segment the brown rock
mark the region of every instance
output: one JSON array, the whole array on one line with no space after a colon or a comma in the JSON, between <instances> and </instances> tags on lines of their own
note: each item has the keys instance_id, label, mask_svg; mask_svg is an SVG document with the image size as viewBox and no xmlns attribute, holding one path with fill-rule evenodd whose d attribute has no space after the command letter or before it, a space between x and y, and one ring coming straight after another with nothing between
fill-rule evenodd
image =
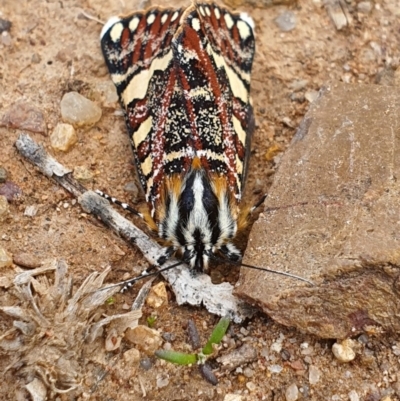
<instances>
[{"instance_id":1,"label":"brown rock","mask_svg":"<svg viewBox=\"0 0 400 401\"><path fill-rule=\"evenodd\" d=\"M42 262L33 255L28 253L20 252L13 255L13 260L14 264L31 269L39 267L42 265Z\"/></svg>"},{"instance_id":2,"label":"brown rock","mask_svg":"<svg viewBox=\"0 0 400 401\"><path fill-rule=\"evenodd\" d=\"M151 288L148 296L146 300L146 304L151 307L155 308L159 308L168 304L168 297L166 289L165 284L164 282L160 282Z\"/></svg>"},{"instance_id":3,"label":"brown rock","mask_svg":"<svg viewBox=\"0 0 400 401\"><path fill-rule=\"evenodd\" d=\"M39 109L32 105L22 102L17 102L10 107L2 117L0 121L0 126L9 128L25 130L42 134L46 133L46 125L43 114Z\"/></svg>"},{"instance_id":4,"label":"brown rock","mask_svg":"<svg viewBox=\"0 0 400 401\"><path fill-rule=\"evenodd\" d=\"M143 351L146 355L153 355L155 351L161 347L162 340L159 332L155 330L142 325L140 325L132 329L127 329L125 333L125 339L133 343L139 351Z\"/></svg>"},{"instance_id":5,"label":"brown rock","mask_svg":"<svg viewBox=\"0 0 400 401\"><path fill-rule=\"evenodd\" d=\"M399 332L400 321L397 317L400 312L400 236L399 232L400 216L400 153L396 151L400 145L400 129L398 117L400 98L400 91L393 87L338 84L325 90L321 97L313 103L282 160L265 204L265 209L252 229L244 262L288 272L313 280L315 286L281 276L243 269L236 294L261 308L278 322L326 338L344 338L355 335L372 326L377 328L376 332Z\"/></svg>"}]
</instances>

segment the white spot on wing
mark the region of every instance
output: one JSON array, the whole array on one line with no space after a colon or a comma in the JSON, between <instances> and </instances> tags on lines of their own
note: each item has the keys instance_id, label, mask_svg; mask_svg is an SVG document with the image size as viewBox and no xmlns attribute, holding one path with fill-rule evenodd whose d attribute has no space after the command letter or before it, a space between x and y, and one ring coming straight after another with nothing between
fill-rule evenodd
<instances>
[{"instance_id":1,"label":"white spot on wing","mask_svg":"<svg viewBox=\"0 0 400 401\"><path fill-rule=\"evenodd\" d=\"M215 7L214 10L215 17L218 19L220 19L221 16L220 11L218 7Z\"/></svg>"},{"instance_id":2,"label":"white spot on wing","mask_svg":"<svg viewBox=\"0 0 400 401\"><path fill-rule=\"evenodd\" d=\"M193 18L191 22L191 24L194 30L199 31L200 29L200 20L197 18Z\"/></svg>"},{"instance_id":3,"label":"white spot on wing","mask_svg":"<svg viewBox=\"0 0 400 401\"><path fill-rule=\"evenodd\" d=\"M150 154L144 161L144 162L141 163L141 167L142 171L145 176L149 174L151 172L152 168L152 159Z\"/></svg>"},{"instance_id":4,"label":"white spot on wing","mask_svg":"<svg viewBox=\"0 0 400 401\"><path fill-rule=\"evenodd\" d=\"M240 13L240 18L244 21L253 29L255 28L255 25L253 20L248 14L243 12L244 13Z\"/></svg>"},{"instance_id":5,"label":"white spot on wing","mask_svg":"<svg viewBox=\"0 0 400 401\"><path fill-rule=\"evenodd\" d=\"M101 40L103 37L108 31L112 26L120 21L120 18L116 16L114 16L110 18L104 25L101 32L100 36Z\"/></svg>"},{"instance_id":6,"label":"white spot on wing","mask_svg":"<svg viewBox=\"0 0 400 401\"><path fill-rule=\"evenodd\" d=\"M134 31L135 32L140 21L139 17L135 16L134 19L133 17L129 23L129 28L133 34Z\"/></svg>"},{"instance_id":7,"label":"white spot on wing","mask_svg":"<svg viewBox=\"0 0 400 401\"><path fill-rule=\"evenodd\" d=\"M227 28L230 29L233 27L234 23L234 22L230 14L229 13L225 13L227 14L224 14L224 17Z\"/></svg>"},{"instance_id":8,"label":"white spot on wing","mask_svg":"<svg viewBox=\"0 0 400 401\"><path fill-rule=\"evenodd\" d=\"M166 21L168 17L168 16L167 12L166 14L163 14L161 18L161 22L163 25Z\"/></svg>"},{"instance_id":9,"label":"white spot on wing","mask_svg":"<svg viewBox=\"0 0 400 401\"><path fill-rule=\"evenodd\" d=\"M172 16L171 21L171 22L175 21L177 18L179 14L178 10L177 12L176 10Z\"/></svg>"},{"instance_id":10,"label":"white spot on wing","mask_svg":"<svg viewBox=\"0 0 400 401\"><path fill-rule=\"evenodd\" d=\"M205 6L205 11L207 15L208 16L212 15L211 14L209 6Z\"/></svg>"},{"instance_id":11,"label":"white spot on wing","mask_svg":"<svg viewBox=\"0 0 400 401\"><path fill-rule=\"evenodd\" d=\"M151 25L154 22L156 17L155 14L151 13L147 18L147 24Z\"/></svg>"},{"instance_id":12,"label":"white spot on wing","mask_svg":"<svg viewBox=\"0 0 400 401\"><path fill-rule=\"evenodd\" d=\"M202 6L200 6L199 9L201 15L203 16L207 15L205 13L204 7Z\"/></svg>"},{"instance_id":13,"label":"white spot on wing","mask_svg":"<svg viewBox=\"0 0 400 401\"><path fill-rule=\"evenodd\" d=\"M239 34L242 40L246 40L250 35L251 37L251 33L249 25L245 22L241 20L240 19L237 23L237 27L239 32Z\"/></svg>"}]
</instances>

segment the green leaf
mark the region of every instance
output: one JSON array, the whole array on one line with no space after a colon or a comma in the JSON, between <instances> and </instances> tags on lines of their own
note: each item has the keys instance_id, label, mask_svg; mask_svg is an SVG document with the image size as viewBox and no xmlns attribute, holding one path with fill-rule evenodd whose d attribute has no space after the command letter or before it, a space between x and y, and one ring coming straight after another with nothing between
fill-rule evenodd
<instances>
[{"instance_id":1,"label":"green leaf","mask_svg":"<svg viewBox=\"0 0 400 401\"><path fill-rule=\"evenodd\" d=\"M213 353L213 348L212 344L218 344L220 343L228 328L230 323L230 319L227 317L222 317L218 323L215 327L207 343L203 349L202 348L202 353L205 355L209 355Z\"/></svg>"},{"instance_id":2,"label":"green leaf","mask_svg":"<svg viewBox=\"0 0 400 401\"><path fill-rule=\"evenodd\" d=\"M150 328L154 327L155 323L157 319L157 316L151 316L147 317L147 323Z\"/></svg>"},{"instance_id":3,"label":"green leaf","mask_svg":"<svg viewBox=\"0 0 400 401\"><path fill-rule=\"evenodd\" d=\"M178 352L170 350L158 350L154 353L157 357L176 364L183 365L195 364L197 361L197 355L195 354L188 354L180 352Z\"/></svg>"}]
</instances>

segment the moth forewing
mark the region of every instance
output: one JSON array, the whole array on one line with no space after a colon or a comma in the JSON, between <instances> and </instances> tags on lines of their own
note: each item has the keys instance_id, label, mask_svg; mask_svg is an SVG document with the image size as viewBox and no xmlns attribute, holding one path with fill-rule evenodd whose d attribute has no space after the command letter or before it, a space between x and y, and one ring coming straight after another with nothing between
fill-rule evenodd
<instances>
[{"instance_id":1,"label":"moth forewing","mask_svg":"<svg viewBox=\"0 0 400 401\"><path fill-rule=\"evenodd\" d=\"M185 10L154 8L125 17L111 19L103 28L101 42L103 53L124 110L139 177L145 194L149 212L143 215L149 226L172 252L179 251L181 257L195 269L207 271L209 259L219 252L232 260L240 260L241 254L233 243L238 231L245 227L249 208L241 209L240 204L248 163L251 136L254 129L254 120L250 97L250 73L255 50L255 45L252 20L245 14L234 13L213 3L196 2Z\"/></svg>"}]
</instances>

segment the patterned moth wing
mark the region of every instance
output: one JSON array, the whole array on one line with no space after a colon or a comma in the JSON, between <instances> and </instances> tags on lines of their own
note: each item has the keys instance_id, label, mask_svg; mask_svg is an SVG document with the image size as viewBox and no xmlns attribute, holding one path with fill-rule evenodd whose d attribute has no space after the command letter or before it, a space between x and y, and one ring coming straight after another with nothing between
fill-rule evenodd
<instances>
[{"instance_id":1,"label":"patterned moth wing","mask_svg":"<svg viewBox=\"0 0 400 401\"><path fill-rule=\"evenodd\" d=\"M255 48L252 20L245 14L236 14L214 4L205 2L195 4L184 10L154 8L122 18L112 18L103 28L101 39L102 50L125 112L126 120L140 180L146 195L149 212L145 214L145 219L171 253L178 251L184 261L200 271L207 270L210 257L219 253L236 262L242 255L233 242L238 231L245 226L249 209L239 208L247 166L250 141L254 126L253 114L250 99L250 74Z\"/></svg>"}]
</instances>

